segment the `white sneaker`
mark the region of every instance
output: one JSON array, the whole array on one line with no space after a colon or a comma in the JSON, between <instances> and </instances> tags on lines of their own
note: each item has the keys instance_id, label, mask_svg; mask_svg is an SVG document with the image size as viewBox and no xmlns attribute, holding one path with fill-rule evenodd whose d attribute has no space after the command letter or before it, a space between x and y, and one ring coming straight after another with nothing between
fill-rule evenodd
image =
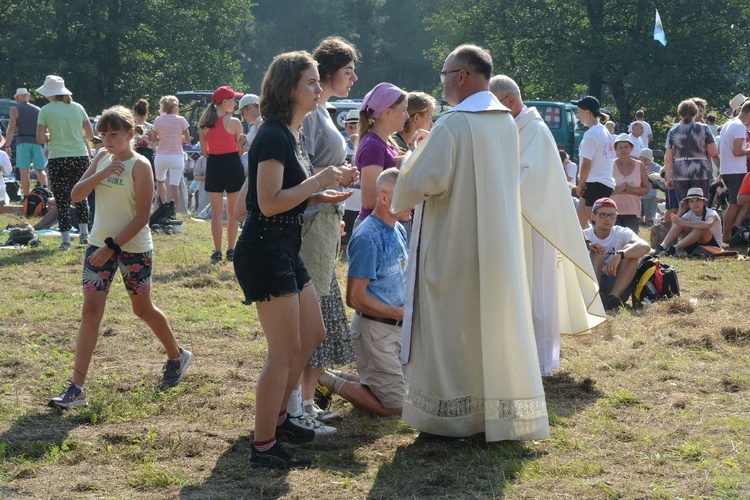
<instances>
[{"instance_id":1,"label":"white sneaker","mask_svg":"<svg viewBox=\"0 0 750 500\"><path fill-rule=\"evenodd\" d=\"M322 436L335 433L338 430L334 427L326 425L304 412L298 416L288 416L295 425L314 431L316 436Z\"/></svg>"},{"instance_id":2,"label":"white sneaker","mask_svg":"<svg viewBox=\"0 0 750 500\"><path fill-rule=\"evenodd\" d=\"M304 411L311 416L319 421L324 423L336 420L341 418L341 415L335 412L330 411L321 409L317 404L313 402L304 406Z\"/></svg>"}]
</instances>

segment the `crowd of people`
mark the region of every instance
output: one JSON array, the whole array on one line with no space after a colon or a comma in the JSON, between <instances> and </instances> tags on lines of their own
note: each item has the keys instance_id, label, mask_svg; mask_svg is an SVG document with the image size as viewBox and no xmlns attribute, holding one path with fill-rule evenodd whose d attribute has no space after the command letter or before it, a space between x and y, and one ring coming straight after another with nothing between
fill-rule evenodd
<instances>
[{"instance_id":1,"label":"crowd of people","mask_svg":"<svg viewBox=\"0 0 750 500\"><path fill-rule=\"evenodd\" d=\"M259 95L239 93L220 85L199 122L201 155L195 163L190 193L211 210L212 262L231 261L246 304L255 306L269 348L256 387L255 426L249 461L252 467L288 468L309 466L312 460L289 453L280 442L303 443L333 432L340 415L318 405L315 390L337 394L359 409L377 416L397 416L425 434L461 438L483 433L487 441L540 439L550 435L542 378L560 366L561 334L586 334L606 319L605 310L623 307L640 260L653 249L638 234L641 225L658 223L658 192L650 176L663 177L669 230L658 249L668 255L691 252L701 245L721 247L742 225L750 193L746 162L750 101L739 95L730 103L737 116L722 126L720 140L702 120L706 102L691 98L678 105L681 121L668 132L663 169L655 163L652 129L638 110L628 132L617 135L595 96L573 101L586 128L579 150L579 166L559 149L538 111L524 104L518 84L506 75L494 75L491 55L479 46L461 45L448 54L439 75L450 109L432 127L436 100L422 92L407 92L386 81L369 90L358 111L345 115L346 138L339 132L327 108L330 98L346 98L356 82L357 48L344 38L326 37L312 53L298 51L279 54L267 69ZM91 160L87 145L95 136L89 119L59 76L49 76L37 91L51 102L40 109L28 104L29 92L18 88L9 134L17 137L16 158L25 195L30 190L29 167L33 167L41 184L50 183L59 208L75 204L80 243L85 246L82 317L71 381L49 406L64 408L87 405L84 385L112 280L119 267L135 314L149 326L168 353L161 385L168 388L183 380L194 355L180 346L164 314L150 301L153 250L148 220L153 205L177 199L186 162L182 144L192 141L176 96L163 96L160 115L150 125L146 100L138 101L131 111L119 105L105 110L95 126L101 147ZM347 282L343 294L334 272L344 226L346 232ZM722 219L706 197L720 181L726 186L729 202ZM66 210L58 210L62 249L69 249L71 223ZM88 199L98 200L89 234ZM354 362L356 373L340 371ZM346 305L355 311L349 322ZM226 219L226 252L222 239Z\"/></svg>"}]
</instances>

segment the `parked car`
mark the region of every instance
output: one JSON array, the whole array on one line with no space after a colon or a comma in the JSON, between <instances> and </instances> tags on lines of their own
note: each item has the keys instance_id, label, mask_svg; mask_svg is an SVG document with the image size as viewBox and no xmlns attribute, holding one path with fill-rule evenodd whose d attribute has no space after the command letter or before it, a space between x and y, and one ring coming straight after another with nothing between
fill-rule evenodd
<instances>
[{"instance_id":1,"label":"parked car","mask_svg":"<svg viewBox=\"0 0 750 500\"><path fill-rule=\"evenodd\" d=\"M574 162L578 162L578 152L579 146L586 128L578 119L577 106L570 103L547 101L524 101L524 104L529 107L535 107L551 131L559 150L566 151ZM611 112L601 107L601 111L611 116Z\"/></svg>"},{"instance_id":2,"label":"parked car","mask_svg":"<svg viewBox=\"0 0 750 500\"><path fill-rule=\"evenodd\" d=\"M328 101L327 108L334 122L340 131L344 133L345 127L344 121L346 116L350 110L355 109L359 111L362 103L362 99L342 99L335 101Z\"/></svg>"}]
</instances>

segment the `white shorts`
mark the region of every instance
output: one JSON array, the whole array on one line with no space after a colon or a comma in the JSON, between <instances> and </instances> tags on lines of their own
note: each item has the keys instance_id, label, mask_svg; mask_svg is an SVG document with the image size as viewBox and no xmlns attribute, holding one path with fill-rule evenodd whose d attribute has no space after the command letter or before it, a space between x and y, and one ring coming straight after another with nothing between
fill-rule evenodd
<instances>
[{"instance_id":1,"label":"white shorts","mask_svg":"<svg viewBox=\"0 0 750 500\"><path fill-rule=\"evenodd\" d=\"M154 165L156 180L160 182L165 181L169 172L169 186L178 186L180 183L184 168L184 157L182 154L176 155L156 154L154 160Z\"/></svg>"}]
</instances>

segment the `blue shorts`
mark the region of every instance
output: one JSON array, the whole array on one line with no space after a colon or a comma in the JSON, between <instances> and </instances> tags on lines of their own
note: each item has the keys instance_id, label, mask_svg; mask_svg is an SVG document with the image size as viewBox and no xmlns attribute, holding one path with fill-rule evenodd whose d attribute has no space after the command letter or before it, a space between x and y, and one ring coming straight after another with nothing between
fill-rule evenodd
<instances>
[{"instance_id":1,"label":"blue shorts","mask_svg":"<svg viewBox=\"0 0 750 500\"><path fill-rule=\"evenodd\" d=\"M44 155L42 146L34 143L22 143L17 145L16 154L16 165L19 169L28 170L33 163L33 170L41 170L45 168L46 164L46 159Z\"/></svg>"},{"instance_id":2,"label":"blue shorts","mask_svg":"<svg viewBox=\"0 0 750 500\"><path fill-rule=\"evenodd\" d=\"M102 266L97 267L90 265L89 258L99 247L88 245L85 255L83 273L83 291L100 291L109 292L116 270L120 269L126 289L130 295L143 295L150 292L153 261L153 250L143 253L131 253L123 251L118 257L113 256Z\"/></svg>"},{"instance_id":3,"label":"blue shorts","mask_svg":"<svg viewBox=\"0 0 750 500\"><path fill-rule=\"evenodd\" d=\"M677 193L675 189L669 189L668 187L666 194L666 202L665 207L667 210L672 209L678 209L680 200L678 198Z\"/></svg>"}]
</instances>

